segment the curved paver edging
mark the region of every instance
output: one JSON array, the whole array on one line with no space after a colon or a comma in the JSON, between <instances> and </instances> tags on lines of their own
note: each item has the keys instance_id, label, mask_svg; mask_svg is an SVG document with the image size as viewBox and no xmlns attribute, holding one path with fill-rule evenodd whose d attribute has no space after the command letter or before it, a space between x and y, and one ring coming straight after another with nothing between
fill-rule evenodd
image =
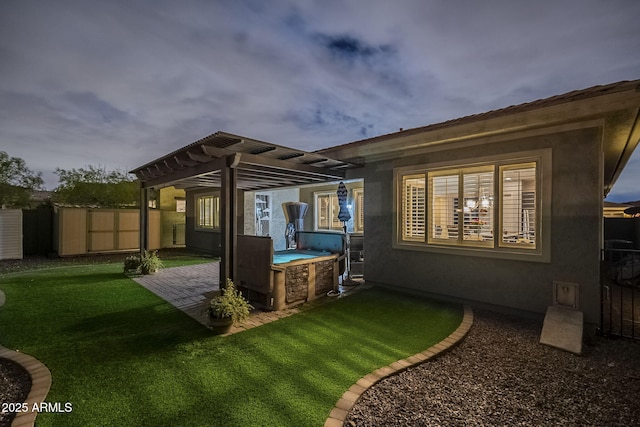
<instances>
[{"instance_id":1,"label":"curved paver edging","mask_svg":"<svg viewBox=\"0 0 640 427\"><path fill-rule=\"evenodd\" d=\"M422 363L449 350L460 342L468 333L473 323L473 310L468 306L464 306L464 312L462 322L455 331L442 341L420 353L392 363L384 367L378 369L360 379L345 392L331 411L329 416L324 425L326 427L342 427L349 412L365 391L384 378L400 373L408 368Z\"/></svg>"},{"instance_id":2,"label":"curved paver edging","mask_svg":"<svg viewBox=\"0 0 640 427\"><path fill-rule=\"evenodd\" d=\"M48 368L35 358L27 354L11 350L0 345L0 357L11 360L21 365L30 374L32 383L30 391L25 401L29 410L25 412L18 412L11 425L13 427L34 426L36 417L38 413L37 411L32 411L33 407L43 402L51 386L52 380L51 374ZM6 300L4 293L0 289L0 306L2 306Z\"/></svg>"}]
</instances>

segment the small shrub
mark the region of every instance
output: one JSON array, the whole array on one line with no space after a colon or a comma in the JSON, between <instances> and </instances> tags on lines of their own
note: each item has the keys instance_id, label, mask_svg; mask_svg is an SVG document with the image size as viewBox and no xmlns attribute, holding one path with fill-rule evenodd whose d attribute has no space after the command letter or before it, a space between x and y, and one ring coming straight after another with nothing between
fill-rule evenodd
<instances>
[{"instance_id":1,"label":"small shrub","mask_svg":"<svg viewBox=\"0 0 640 427\"><path fill-rule=\"evenodd\" d=\"M152 274L156 272L163 267L163 263L157 255L157 251L150 252L145 250L143 255L140 261L140 270L142 274Z\"/></svg>"},{"instance_id":2,"label":"small shrub","mask_svg":"<svg viewBox=\"0 0 640 427\"><path fill-rule=\"evenodd\" d=\"M141 263L141 259L139 255L132 255L125 258L124 263L124 272L127 273L135 273L139 271Z\"/></svg>"},{"instance_id":3,"label":"small shrub","mask_svg":"<svg viewBox=\"0 0 640 427\"><path fill-rule=\"evenodd\" d=\"M226 287L221 292L221 294L213 298L208 309L208 315L219 319L231 317L234 324L240 323L248 318L253 307L242 295L242 294L231 280L227 278Z\"/></svg>"}]
</instances>

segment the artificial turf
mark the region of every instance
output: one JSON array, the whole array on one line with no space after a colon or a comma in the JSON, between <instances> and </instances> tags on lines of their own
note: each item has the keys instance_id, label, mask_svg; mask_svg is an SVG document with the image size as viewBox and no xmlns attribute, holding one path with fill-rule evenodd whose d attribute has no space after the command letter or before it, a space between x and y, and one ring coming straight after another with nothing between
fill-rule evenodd
<instances>
[{"instance_id":1,"label":"artificial turf","mask_svg":"<svg viewBox=\"0 0 640 427\"><path fill-rule=\"evenodd\" d=\"M53 383L46 402L72 403L72 412L42 413L37 418L38 426L148 425L243 426L322 426L332 407L344 392L362 376L394 361L424 350L446 337L460 324L463 308L377 289L365 290L277 321L226 337L212 336L209 330L122 274L120 264L67 267L12 274L0 278L0 289L6 293L7 302L0 310L0 344L25 352L45 363L52 373Z\"/></svg>"}]
</instances>

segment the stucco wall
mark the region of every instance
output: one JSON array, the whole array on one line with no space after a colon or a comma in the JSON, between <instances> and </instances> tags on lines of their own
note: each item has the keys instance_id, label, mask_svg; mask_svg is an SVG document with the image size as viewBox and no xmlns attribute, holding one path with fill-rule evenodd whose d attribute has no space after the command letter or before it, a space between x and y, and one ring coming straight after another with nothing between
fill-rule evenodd
<instances>
[{"instance_id":1,"label":"stucco wall","mask_svg":"<svg viewBox=\"0 0 640 427\"><path fill-rule=\"evenodd\" d=\"M194 190L186 190L186 196L185 243L187 248L217 256L220 256L221 246L221 235L219 230L205 230L196 228L196 199L200 196L213 193L219 194L219 188L205 188ZM244 227L244 212L243 208L244 196L244 191L238 190L237 195L237 210L238 214L237 223L237 229L240 234Z\"/></svg>"},{"instance_id":2,"label":"stucco wall","mask_svg":"<svg viewBox=\"0 0 640 427\"><path fill-rule=\"evenodd\" d=\"M399 159L368 164L359 172L365 179L365 217L367 232L365 243L367 281L394 288L398 287L464 301L472 301L543 314L552 301L553 281L579 283L580 305L587 322L597 323L599 313L599 260L602 206L602 182L600 162L600 132L595 128L450 150L442 150L420 155L408 155ZM394 198L393 200L394 167L470 159L544 148L552 148L551 223L545 222L542 227L551 227L550 262L537 262L418 251L393 248L392 241Z\"/></svg>"}]
</instances>

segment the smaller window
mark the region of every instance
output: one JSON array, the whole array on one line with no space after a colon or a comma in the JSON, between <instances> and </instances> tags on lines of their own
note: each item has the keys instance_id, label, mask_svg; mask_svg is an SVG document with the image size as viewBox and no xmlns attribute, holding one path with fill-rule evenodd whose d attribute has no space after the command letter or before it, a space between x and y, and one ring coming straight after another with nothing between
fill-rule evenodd
<instances>
[{"instance_id":1,"label":"smaller window","mask_svg":"<svg viewBox=\"0 0 640 427\"><path fill-rule=\"evenodd\" d=\"M338 217L340 210L337 194L336 192L319 192L315 194L315 230L344 230L344 224ZM347 202L347 208L351 216L351 218L347 225L349 232L364 232L364 188L356 188L351 190Z\"/></svg>"},{"instance_id":2,"label":"smaller window","mask_svg":"<svg viewBox=\"0 0 640 427\"><path fill-rule=\"evenodd\" d=\"M338 219L339 209L339 205L337 195L335 192L330 193L316 193L316 230L343 230L343 223Z\"/></svg>"},{"instance_id":3,"label":"smaller window","mask_svg":"<svg viewBox=\"0 0 640 427\"><path fill-rule=\"evenodd\" d=\"M208 195L210 196L197 197L197 228L205 228L212 229L220 227L220 200L219 196Z\"/></svg>"},{"instance_id":4,"label":"smaller window","mask_svg":"<svg viewBox=\"0 0 640 427\"><path fill-rule=\"evenodd\" d=\"M186 200L183 198L179 199L176 199L176 212L182 213L186 212Z\"/></svg>"}]
</instances>

